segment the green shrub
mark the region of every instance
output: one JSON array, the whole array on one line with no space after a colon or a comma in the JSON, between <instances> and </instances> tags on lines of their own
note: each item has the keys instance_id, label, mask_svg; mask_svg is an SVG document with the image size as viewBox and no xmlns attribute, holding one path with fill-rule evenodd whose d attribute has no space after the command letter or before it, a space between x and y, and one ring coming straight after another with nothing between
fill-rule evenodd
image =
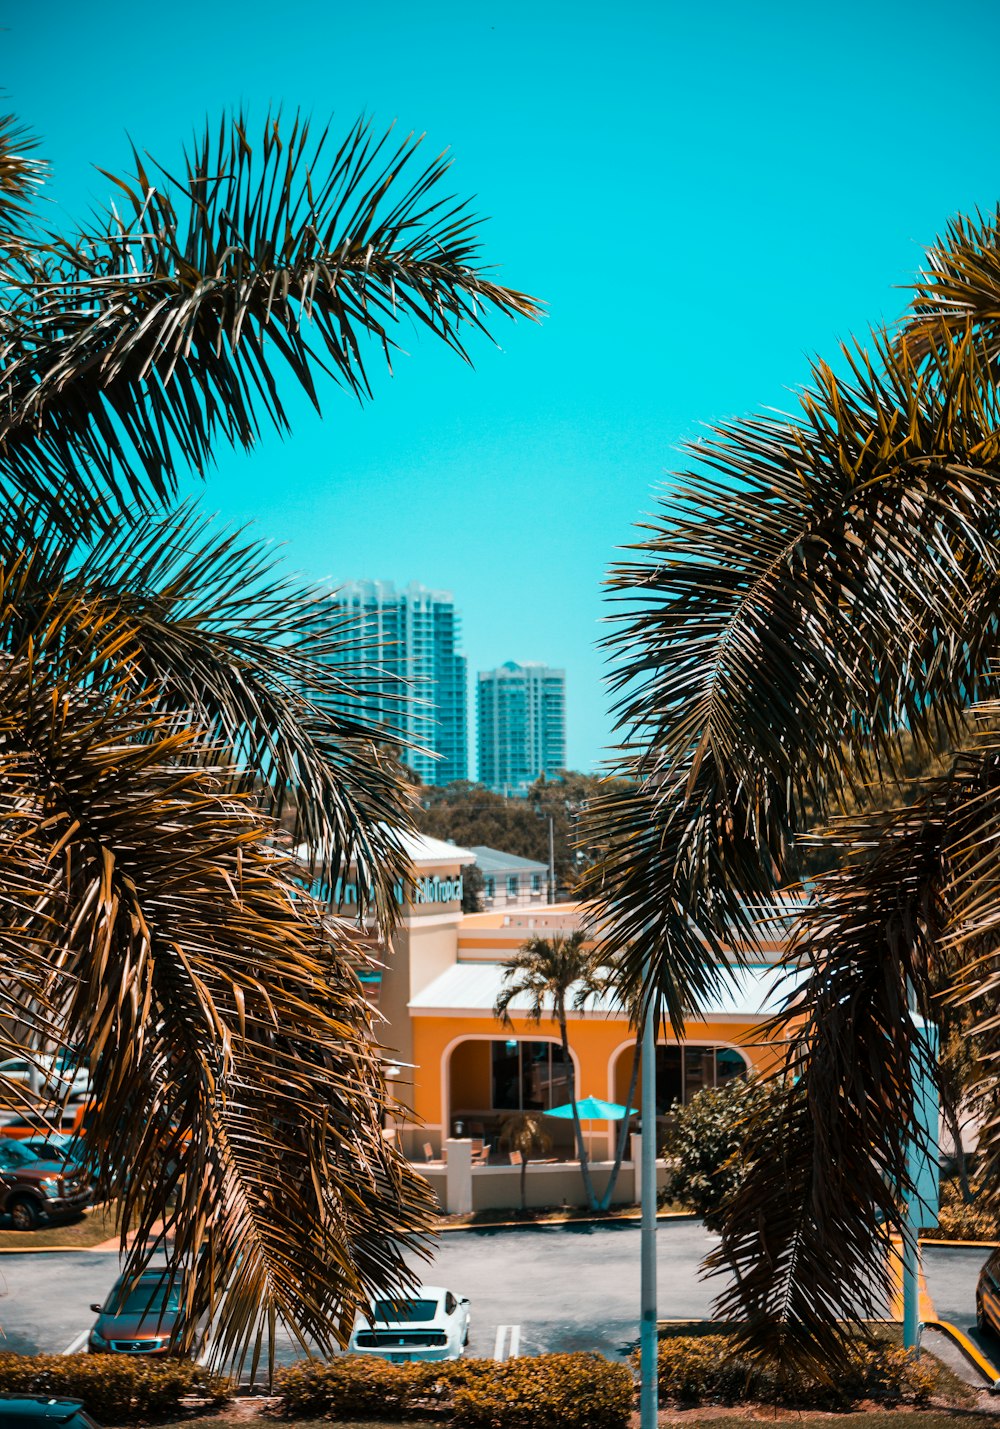
<instances>
[{"instance_id":1,"label":"green shrub","mask_svg":"<svg viewBox=\"0 0 1000 1429\"><path fill-rule=\"evenodd\" d=\"M454 1386L452 1397L454 1423L464 1429L618 1429L629 1422L634 1398L634 1380L626 1366L612 1363L592 1353L568 1353L516 1359L500 1363L480 1361L480 1371Z\"/></svg>"},{"instance_id":2,"label":"green shrub","mask_svg":"<svg viewBox=\"0 0 1000 1429\"><path fill-rule=\"evenodd\" d=\"M294 1416L327 1415L333 1419L372 1418L398 1420L422 1413L450 1414L455 1425L467 1429L601 1429L622 1429L631 1413L634 1390L632 1377L626 1366L613 1364L596 1355L580 1353L538 1356L499 1363L487 1360L394 1364L368 1356L342 1356L326 1364L306 1363L277 1371L276 1384L284 1412Z\"/></svg>"},{"instance_id":3,"label":"green shrub","mask_svg":"<svg viewBox=\"0 0 1000 1429\"><path fill-rule=\"evenodd\" d=\"M703 1088L686 1105L673 1107L664 1150L668 1161L667 1181L659 1197L660 1206L677 1202L702 1217L709 1230L720 1229L723 1205L739 1188L758 1156L767 1149L771 1135L787 1112L796 1093L779 1082L739 1076L718 1088Z\"/></svg>"},{"instance_id":4,"label":"green shrub","mask_svg":"<svg viewBox=\"0 0 1000 1429\"><path fill-rule=\"evenodd\" d=\"M0 1393L46 1394L80 1400L97 1419L127 1417L131 1414L155 1414L174 1409L182 1398L197 1397L219 1406L230 1397L230 1382L214 1376L200 1366L184 1360L140 1361L115 1355L31 1356L0 1352Z\"/></svg>"},{"instance_id":5,"label":"green shrub","mask_svg":"<svg viewBox=\"0 0 1000 1429\"><path fill-rule=\"evenodd\" d=\"M966 1203L962 1198L958 1182L952 1179L941 1181L941 1205L938 1226L929 1233L942 1239L996 1241L1000 1239L1000 1221L995 1203L984 1195L979 1184L974 1179L971 1189L976 1198L972 1203Z\"/></svg>"},{"instance_id":6,"label":"green shrub","mask_svg":"<svg viewBox=\"0 0 1000 1429\"><path fill-rule=\"evenodd\" d=\"M875 1400L885 1404L925 1403L935 1387L935 1375L926 1361L915 1361L899 1346L879 1342L853 1345L847 1365L836 1373L834 1384L790 1375L785 1368L754 1365L734 1351L731 1339L723 1334L694 1337L674 1337L658 1342L658 1390L663 1399L688 1404L752 1401L790 1405L801 1408L840 1409L863 1400ZM638 1351L632 1356L637 1365Z\"/></svg>"},{"instance_id":7,"label":"green shrub","mask_svg":"<svg viewBox=\"0 0 1000 1429\"><path fill-rule=\"evenodd\" d=\"M457 1371L476 1361L393 1364L375 1357L347 1355L327 1362L305 1362L277 1370L275 1384L284 1411L294 1416L327 1415L335 1419L370 1418L396 1421L416 1412L439 1408L450 1401L451 1386Z\"/></svg>"}]
</instances>

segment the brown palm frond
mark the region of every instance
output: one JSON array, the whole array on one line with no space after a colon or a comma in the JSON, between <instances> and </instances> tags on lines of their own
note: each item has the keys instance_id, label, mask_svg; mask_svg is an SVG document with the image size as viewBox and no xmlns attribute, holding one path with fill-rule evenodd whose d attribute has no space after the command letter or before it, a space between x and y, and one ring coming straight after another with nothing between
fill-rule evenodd
<instances>
[{"instance_id":1,"label":"brown palm frond","mask_svg":"<svg viewBox=\"0 0 1000 1429\"><path fill-rule=\"evenodd\" d=\"M899 341L915 356L925 356L969 334L994 369L1000 359L1000 206L991 214L957 215L926 255L926 267L914 284L910 311L901 326Z\"/></svg>"},{"instance_id":2,"label":"brown palm frond","mask_svg":"<svg viewBox=\"0 0 1000 1429\"><path fill-rule=\"evenodd\" d=\"M38 146L38 139L12 115L0 115L0 245L8 249L23 231L35 197L44 179L45 165L33 155ZM0 269L7 268L6 255L0 261Z\"/></svg>"},{"instance_id":3,"label":"brown palm frond","mask_svg":"<svg viewBox=\"0 0 1000 1429\"><path fill-rule=\"evenodd\" d=\"M826 1376L839 1361L849 1334L885 1314L890 1292L889 1236L902 1228L902 1199L908 1193L907 1145L915 1137L914 1080L917 1070L934 1075L910 1010L911 998L925 1014L930 1010L934 952L946 920L944 837L948 792L943 784L940 801L838 824L838 838L869 854L820 879L813 904L804 914L786 961L795 985L786 1010L765 1035L792 1040L792 1051L775 1076L795 1081L795 1093L724 1213L721 1243L708 1264L734 1277L716 1305L719 1315L741 1322L740 1343L748 1353Z\"/></svg>"},{"instance_id":4,"label":"brown palm frond","mask_svg":"<svg viewBox=\"0 0 1000 1429\"><path fill-rule=\"evenodd\" d=\"M278 380L290 378L319 406L318 372L323 371L360 398L369 392L366 348L371 342L387 359L395 345L391 330L403 316L430 330L465 358L462 333L467 327L485 331L487 311L536 318L541 310L532 298L496 283L483 266L470 207L442 191L448 163L442 156L421 169L415 158L419 139L374 138L370 124L359 121L337 148L328 128L314 136L307 121L272 115L253 144L242 115L203 136L186 157L183 176L174 177L134 150L134 177L110 179L117 191L111 213L72 241L50 236L25 257L21 280L10 279L11 300L0 349L4 396L0 408L0 462L10 490L46 501L53 469L80 491L96 524L107 525L129 503L171 499L181 465L205 472L217 440L252 447L262 419L284 430L289 424Z\"/></svg>"},{"instance_id":5,"label":"brown palm frond","mask_svg":"<svg viewBox=\"0 0 1000 1429\"><path fill-rule=\"evenodd\" d=\"M153 1222L162 1217L174 1237L171 1264L198 1270L184 1279L188 1311L181 1342L190 1345L199 1322L212 1321L218 1361L258 1357L269 1327L282 1322L300 1339L326 1350L348 1334L356 1307L373 1294L409 1283L403 1255L418 1248L432 1208L427 1188L383 1138L379 1115L387 1097L367 1002L353 969L361 954L348 929L330 925L292 877L289 862L267 845L271 826L231 792L232 776L194 732L154 713L133 695L127 671L116 693L89 686L89 674L107 669L124 635L110 620L94 632L90 655L68 671L54 620L28 659L8 659L0 672L0 833L2 978L17 993L47 964L43 994L60 1041L81 1048L91 1068L95 1106L87 1132L88 1146L128 1225L134 1219L140 1231L125 1268L136 1270L153 1250ZM46 638L55 652L54 672L48 668Z\"/></svg>"},{"instance_id":6,"label":"brown palm frond","mask_svg":"<svg viewBox=\"0 0 1000 1429\"><path fill-rule=\"evenodd\" d=\"M624 770L642 786L637 798L613 797L597 808L591 835L609 847L590 884L609 922L607 939L636 987L651 953L657 994L674 1019L711 978L697 973L699 939L715 961L755 948L757 915L753 906L795 875L795 840L806 809L826 811L841 791L895 775L902 729L922 748L961 728L966 705L989 691L983 654L996 629L1000 511L1000 408L991 375L968 345L940 352L919 368L880 333L872 334L873 356L860 349L845 353L854 371L849 383L818 363L798 421L761 418L727 427L691 451L703 467L667 498L636 559L615 569L609 587L621 610L611 637Z\"/></svg>"},{"instance_id":7,"label":"brown palm frond","mask_svg":"<svg viewBox=\"0 0 1000 1429\"><path fill-rule=\"evenodd\" d=\"M296 799L296 839L308 845L319 877L327 884L354 865L363 909L372 889L374 907L387 927L397 913L392 888L407 868L394 831L409 825L408 795L395 758L404 748L392 731L363 724L350 711L355 691L342 678L348 647L359 638L347 625L330 632L320 618L324 592L277 572L272 552L238 532L220 532L191 505L162 516L139 516L83 546L55 524L40 533L33 510L9 505L0 515L0 564L8 573L0 647L16 654L42 621L60 620L62 658L72 661L88 648L94 621L113 619L132 639L116 652L105 678L115 685L128 669L136 692L156 691L155 710L189 717L211 742L231 752L236 791L255 791L262 808L278 817L288 796Z\"/></svg>"},{"instance_id":8,"label":"brown palm frond","mask_svg":"<svg viewBox=\"0 0 1000 1429\"><path fill-rule=\"evenodd\" d=\"M976 1093L982 1103L1000 1106L1000 1020L996 1012L1000 973L1000 739L995 728L1000 705L981 705L979 736L917 804L838 820L829 833L847 855L842 867L820 879L786 960L791 971L804 962L807 972L783 1017L769 1032L794 1038L794 1050L779 1075L796 1077L797 1102L731 1204L713 1267L735 1271L734 1285L719 1300L720 1313L746 1321L745 1342L748 1351L819 1368L834 1356L847 1322L871 1318L887 1294L888 1235L902 1229L902 1203L908 1193L907 1144L917 1141L913 1080L917 1072L938 1077L910 1011L935 1021L943 998L968 1002L973 1010L970 1030L986 1073ZM1000 1161L1000 1129L995 1122L983 1136L982 1148L994 1169Z\"/></svg>"}]
</instances>

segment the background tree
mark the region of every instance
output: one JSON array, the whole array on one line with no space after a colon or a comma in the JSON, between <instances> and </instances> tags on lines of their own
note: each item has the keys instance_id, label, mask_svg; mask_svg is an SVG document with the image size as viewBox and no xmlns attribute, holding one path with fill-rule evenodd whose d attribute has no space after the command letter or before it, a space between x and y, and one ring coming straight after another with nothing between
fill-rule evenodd
<instances>
[{"instance_id":1,"label":"background tree","mask_svg":"<svg viewBox=\"0 0 1000 1429\"><path fill-rule=\"evenodd\" d=\"M664 500L635 555L610 578L621 619L614 641L624 771L636 781L632 793L605 801L594 830L609 848L595 888L629 987L681 1028L687 1011L720 985L734 963L755 961L760 907L801 874L801 836L808 820L825 821L852 794L860 810L837 827L844 861L821 878L795 937L791 958L806 972L781 1030L798 1029L790 1058L802 1092L773 1133L773 1155L759 1159L730 1206L718 1259L738 1274L720 1309L743 1321L749 1350L824 1365L843 1351L845 1321L869 1315L885 1287L869 1277L899 1219L906 1178L905 1136L914 1121L912 1073L923 1054L908 1008L932 1015L940 998L942 953L957 957L951 992L972 1006L981 1059L994 1088L997 892L994 831L998 791L994 705L968 748L969 711L994 693L1000 604L1000 391L1000 215L955 222L930 254L905 322L842 349L836 368L817 360L795 416L761 416L725 426L690 451L696 466ZM903 778L906 736L922 759L949 750L942 773L915 802L865 814L864 789Z\"/></svg>"},{"instance_id":2,"label":"background tree","mask_svg":"<svg viewBox=\"0 0 1000 1429\"><path fill-rule=\"evenodd\" d=\"M768 1153L770 1133L793 1093L780 1082L739 1077L718 1088L706 1088L698 1092L688 1104L672 1108L665 1150L670 1166L663 1195L666 1200L676 1200L701 1216L709 1230L715 1231L721 1228L725 1206L748 1174L757 1156Z\"/></svg>"},{"instance_id":3,"label":"background tree","mask_svg":"<svg viewBox=\"0 0 1000 1429\"><path fill-rule=\"evenodd\" d=\"M585 816L590 806L602 794L624 789L624 782L563 770L556 778L536 780L524 798L500 795L476 783L457 781L442 787L421 786L415 791L420 804L415 817L420 830L435 837L449 839L462 846L487 846L548 864L549 857L549 816L553 821L553 840L557 889L568 896L578 890L581 873L598 859L601 851L587 839Z\"/></svg>"},{"instance_id":4,"label":"background tree","mask_svg":"<svg viewBox=\"0 0 1000 1429\"><path fill-rule=\"evenodd\" d=\"M368 393L367 361L389 359L400 316L426 327L463 356L462 330L484 327L486 311L535 316L532 300L496 285L480 266L469 208L443 195L444 161L419 166L414 140L379 139L362 123L340 141L272 115L255 142L241 116L198 141L175 178L135 150L133 175L109 178L116 201L71 237L52 236L35 220L33 202L46 173L12 120L0 120L0 492L0 890L0 1054L44 1038L79 1052L95 1087L87 1147L138 1235L123 1264L133 1274L155 1249L150 1229L160 1216L174 1237L171 1264L188 1266L185 1344L201 1319L213 1318L218 1358L257 1356L277 1320L325 1349L349 1333L356 1305L407 1283L406 1256L431 1209L421 1182L380 1134L386 1091L368 1009L353 967L364 958L352 927L324 919L273 842L278 817L294 792L293 832L323 880L352 865L376 915L389 926L403 857L390 830L407 820L407 793L396 772L398 741L338 714L348 691L330 671L341 640L314 631L317 592L277 578L253 542L213 530L189 508L171 509L182 469L206 472L220 440L251 449L263 423L288 428L282 393L291 381L317 405L324 374L361 399Z\"/></svg>"},{"instance_id":5,"label":"background tree","mask_svg":"<svg viewBox=\"0 0 1000 1429\"><path fill-rule=\"evenodd\" d=\"M567 1004L580 1011L590 999L604 992L607 982L598 950L589 945L586 932L577 931L565 937L555 936L550 939L535 936L527 940L504 968L502 988L494 1007L494 1016L510 1026L509 1008L515 998L526 997L529 1005L522 1015L538 1025L544 1017L550 1018L558 1027L568 1088L568 1099L573 1107L572 1121L584 1188L590 1208L596 1211L598 1203L590 1174L588 1157L577 1107L575 1068L569 1046L567 1023Z\"/></svg>"},{"instance_id":6,"label":"background tree","mask_svg":"<svg viewBox=\"0 0 1000 1429\"><path fill-rule=\"evenodd\" d=\"M517 1152L521 1157L519 1184L521 1209L526 1212L526 1176L528 1163L531 1158L547 1156L552 1148L552 1140L543 1123L540 1115L532 1112L518 1112L505 1115L500 1122L500 1145L507 1150Z\"/></svg>"}]
</instances>

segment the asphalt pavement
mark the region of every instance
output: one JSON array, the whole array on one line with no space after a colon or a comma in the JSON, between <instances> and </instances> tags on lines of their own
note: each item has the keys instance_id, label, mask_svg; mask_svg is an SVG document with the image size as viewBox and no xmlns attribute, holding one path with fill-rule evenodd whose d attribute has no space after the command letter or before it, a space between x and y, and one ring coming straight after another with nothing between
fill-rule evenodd
<instances>
[{"instance_id":1,"label":"asphalt pavement","mask_svg":"<svg viewBox=\"0 0 1000 1429\"><path fill-rule=\"evenodd\" d=\"M581 1349L597 1350L613 1359L625 1356L638 1340L639 1228L635 1221L590 1226L578 1224L453 1232L441 1235L431 1263L415 1268L426 1283L442 1285L470 1299L472 1316L469 1353L476 1356ZM105 1298L119 1272L117 1254L109 1252L0 1255L0 1350L59 1353L82 1348L94 1317L88 1306ZM657 1232L658 1302L660 1319L708 1318L723 1282L701 1278L701 1261L718 1240L696 1221L679 1220L660 1223ZM988 1252L981 1249L924 1247L923 1260L926 1283L937 1317L970 1332L990 1358L1000 1357L1000 1344L990 1338L980 1341L974 1329L976 1276ZM278 1363L288 1363L302 1353L288 1341L276 1345Z\"/></svg>"},{"instance_id":2,"label":"asphalt pavement","mask_svg":"<svg viewBox=\"0 0 1000 1429\"><path fill-rule=\"evenodd\" d=\"M443 1285L471 1300L472 1317L469 1354L485 1357L514 1350L522 1354L583 1348L595 1349L612 1357L623 1356L637 1342L639 1295L639 1230L636 1222L620 1222L599 1226L576 1225L450 1232L440 1236L432 1263L414 1269L426 1283ZM0 1259L0 1348L27 1353L60 1353L81 1348L94 1318L88 1305L104 1300L118 1273L117 1254L108 1252L3 1255ZM661 1317L670 1318L706 1317L716 1290L700 1280L699 1264L716 1239L695 1221L661 1222L657 1235ZM288 1340L275 1346L279 1363L290 1362L302 1353Z\"/></svg>"}]
</instances>

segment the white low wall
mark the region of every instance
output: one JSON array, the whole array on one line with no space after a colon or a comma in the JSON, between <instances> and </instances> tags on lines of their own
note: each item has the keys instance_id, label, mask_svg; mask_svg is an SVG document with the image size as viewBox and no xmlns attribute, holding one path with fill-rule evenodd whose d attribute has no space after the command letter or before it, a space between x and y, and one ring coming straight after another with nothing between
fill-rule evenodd
<instances>
[{"instance_id":1,"label":"white low wall","mask_svg":"<svg viewBox=\"0 0 1000 1429\"><path fill-rule=\"evenodd\" d=\"M428 1181L435 1193L442 1211L451 1214L467 1212L469 1188L471 1191L471 1211L518 1209L521 1205L521 1168L512 1166L475 1166L471 1168L471 1189L466 1181L460 1154L452 1176L453 1187L449 1196L448 1165L439 1163L417 1164L416 1168ZM559 1162L552 1164L528 1164L525 1175L525 1201L528 1208L569 1206L586 1208L587 1202L578 1162ZM612 1199L614 1205L634 1204L636 1199L636 1168L632 1161L622 1163ZM595 1191L599 1199L604 1195L613 1166L611 1162L590 1162L589 1166ZM666 1168L664 1163L657 1162L657 1181L660 1188L665 1184Z\"/></svg>"}]
</instances>

